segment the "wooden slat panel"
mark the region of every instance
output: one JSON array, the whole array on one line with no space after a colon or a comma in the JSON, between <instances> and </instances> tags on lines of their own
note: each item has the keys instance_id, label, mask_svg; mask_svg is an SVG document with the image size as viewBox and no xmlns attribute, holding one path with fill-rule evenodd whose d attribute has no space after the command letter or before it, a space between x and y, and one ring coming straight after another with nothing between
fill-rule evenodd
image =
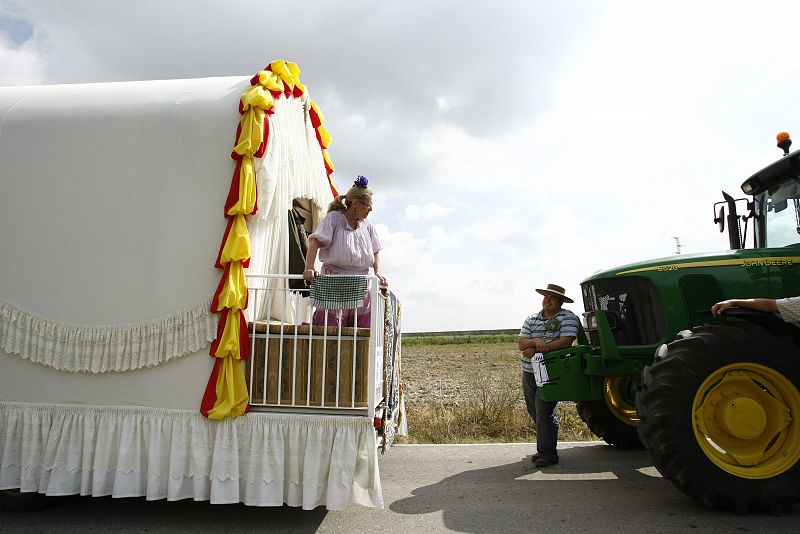
<instances>
[{"instance_id":1,"label":"wooden slat panel","mask_svg":"<svg viewBox=\"0 0 800 534\"><path fill-rule=\"evenodd\" d=\"M273 327L279 329L279 325L270 325L269 352L265 351L267 340L262 337L255 337L255 351L252 355L254 368L253 381L248 386L253 404L261 404L264 395L263 382L266 358L267 391L266 404L278 404L278 371L282 344L283 348L283 362L280 368L280 405L292 405L292 380L295 385L295 403L298 407L323 405L322 395L323 389L322 369L323 365L323 347L327 344L324 387L324 407L336 407L337 350L341 347L341 355L339 359L339 408L366 407L368 399L369 341L369 329L360 329L356 343L355 369L355 405L352 407L353 359L353 328L348 338L343 334L340 345L338 336L329 334L327 341L316 339L311 341L312 353L310 371L308 363L308 338L297 335L296 372L293 373L293 364L295 337L284 332L283 340L272 332ZM311 376L310 403L306 394L309 372ZM250 374L248 369L247 376L249 381ZM306 337L309 330L306 325ZM366 337L361 333L366 330Z\"/></svg>"}]
</instances>

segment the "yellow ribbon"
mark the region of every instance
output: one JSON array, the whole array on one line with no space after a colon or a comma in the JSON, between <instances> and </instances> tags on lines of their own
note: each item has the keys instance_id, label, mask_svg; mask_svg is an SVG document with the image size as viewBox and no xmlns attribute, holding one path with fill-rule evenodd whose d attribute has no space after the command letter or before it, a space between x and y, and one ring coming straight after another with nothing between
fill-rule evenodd
<instances>
[{"instance_id":1,"label":"yellow ribbon","mask_svg":"<svg viewBox=\"0 0 800 534\"><path fill-rule=\"evenodd\" d=\"M238 356L224 357L220 362L218 378L216 384L216 404L208 413L208 419L219 420L225 417L237 417L244 414L249 399L242 363ZM229 322L235 320L238 333L238 311L232 311L227 318Z\"/></svg>"},{"instance_id":2,"label":"yellow ribbon","mask_svg":"<svg viewBox=\"0 0 800 534\"><path fill-rule=\"evenodd\" d=\"M329 133L323 124L320 124L317 129L322 147L327 148L331 141L331 137Z\"/></svg>"},{"instance_id":3,"label":"yellow ribbon","mask_svg":"<svg viewBox=\"0 0 800 534\"><path fill-rule=\"evenodd\" d=\"M264 110L270 110L274 105L274 98L270 92L260 85L254 85L242 93L241 101L243 105L243 109L246 110L253 106Z\"/></svg>"},{"instance_id":4,"label":"yellow ribbon","mask_svg":"<svg viewBox=\"0 0 800 534\"><path fill-rule=\"evenodd\" d=\"M324 160L329 169L333 172L334 168L331 160L327 150L323 148L322 152Z\"/></svg>"},{"instance_id":5,"label":"yellow ribbon","mask_svg":"<svg viewBox=\"0 0 800 534\"><path fill-rule=\"evenodd\" d=\"M297 64L293 62L287 62L287 66L290 73L293 79L294 86L301 90L301 92L306 93L306 86L299 81L300 70Z\"/></svg>"},{"instance_id":6,"label":"yellow ribbon","mask_svg":"<svg viewBox=\"0 0 800 534\"><path fill-rule=\"evenodd\" d=\"M234 152L243 156L253 156L260 146L263 139L265 112L263 109L251 107L243 113L240 120L241 130L239 138L233 149Z\"/></svg>"},{"instance_id":7,"label":"yellow ribbon","mask_svg":"<svg viewBox=\"0 0 800 534\"><path fill-rule=\"evenodd\" d=\"M320 109L317 105L312 99L310 102L311 107L315 112L317 115L319 119L320 123L323 123L325 119Z\"/></svg>"},{"instance_id":8,"label":"yellow ribbon","mask_svg":"<svg viewBox=\"0 0 800 534\"><path fill-rule=\"evenodd\" d=\"M231 357L236 359L240 359L240 323L239 310L231 309L228 314L225 325L216 350L214 356L221 358Z\"/></svg>"},{"instance_id":9,"label":"yellow ribbon","mask_svg":"<svg viewBox=\"0 0 800 534\"><path fill-rule=\"evenodd\" d=\"M273 73L280 77L281 80L292 89L294 89L295 79L289 67L285 61L281 60L278 60L271 62L270 67Z\"/></svg>"},{"instance_id":10,"label":"yellow ribbon","mask_svg":"<svg viewBox=\"0 0 800 534\"><path fill-rule=\"evenodd\" d=\"M283 83L279 76L272 72L268 71L260 71L258 74L258 83L262 86L268 90L273 91L278 91L283 92L284 88Z\"/></svg>"},{"instance_id":11,"label":"yellow ribbon","mask_svg":"<svg viewBox=\"0 0 800 534\"><path fill-rule=\"evenodd\" d=\"M239 170L239 189L237 202L227 211L227 215L243 214L248 215L253 213L257 197L257 191L255 177L254 161L252 157L246 156L242 158Z\"/></svg>"},{"instance_id":12,"label":"yellow ribbon","mask_svg":"<svg viewBox=\"0 0 800 534\"><path fill-rule=\"evenodd\" d=\"M218 306L216 311L221 311L225 308L230 308L232 311L244 309L247 299L247 288L244 270L240 261L231 261L228 273L219 296Z\"/></svg>"},{"instance_id":13,"label":"yellow ribbon","mask_svg":"<svg viewBox=\"0 0 800 534\"><path fill-rule=\"evenodd\" d=\"M224 265L233 261L238 261L240 262L249 258L251 254L251 244L247 224L244 215L238 213L235 217L220 256L220 263Z\"/></svg>"}]
</instances>

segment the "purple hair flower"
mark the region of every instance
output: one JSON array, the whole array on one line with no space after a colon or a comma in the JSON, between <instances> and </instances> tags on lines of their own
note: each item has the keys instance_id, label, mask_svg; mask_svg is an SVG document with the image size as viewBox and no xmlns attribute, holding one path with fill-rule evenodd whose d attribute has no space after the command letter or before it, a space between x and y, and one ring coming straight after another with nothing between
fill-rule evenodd
<instances>
[{"instance_id":1,"label":"purple hair flower","mask_svg":"<svg viewBox=\"0 0 800 534\"><path fill-rule=\"evenodd\" d=\"M356 186L365 188L367 187L369 182L367 178L365 176L359 175L358 176L356 180L355 180L353 185Z\"/></svg>"}]
</instances>

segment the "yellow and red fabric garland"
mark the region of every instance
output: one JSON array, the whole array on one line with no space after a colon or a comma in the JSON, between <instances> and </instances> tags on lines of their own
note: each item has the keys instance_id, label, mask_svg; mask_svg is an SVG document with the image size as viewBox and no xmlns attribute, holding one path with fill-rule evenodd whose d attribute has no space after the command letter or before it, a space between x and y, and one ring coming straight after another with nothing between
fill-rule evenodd
<instances>
[{"instance_id":1,"label":"yellow and red fabric garland","mask_svg":"<svg viewBox=\"0 0 800 534\"><path fill-rule=\"evenodd\" d=\"M220 314L216 338L211 346L210 355L216 359L201 404L201 413L210 419L239 416L249 411L249 399L242 361L250 357L250 346L247 322L243 312L248 305L248 291L244 270L249 264L251 248L246 216L256 213L258 206L257 184L254 159L264 156L269 138L269 116L273 111L274 101L281 96L299 98L305 93L305 86L299 82L300 70L295 63L278 60L271 63L251 79L251 86L242 95L239 106L241 116L231 157L236 162L229 193L223 210L228 222L215 264L223 273L211 303L211 311ZM334 198L338 194L331 177L333 167L327 149L331 138L323 124L324 119L318 107L311 100L309 113L322 153L329 185Z\"/></svg>"}]
</instances>

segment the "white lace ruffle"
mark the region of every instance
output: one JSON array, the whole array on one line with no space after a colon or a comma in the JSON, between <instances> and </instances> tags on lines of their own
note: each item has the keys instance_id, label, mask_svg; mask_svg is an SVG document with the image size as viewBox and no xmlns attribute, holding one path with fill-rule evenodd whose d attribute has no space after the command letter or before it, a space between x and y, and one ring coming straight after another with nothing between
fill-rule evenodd
<instances>
[{"instance_id":1,"label":"white lace ruffle","mask_svg":"<svg viewBox=\"0 0 800 534\"><path fill-rule=\"evenodd\" d=\"M305 510L324 505L330 510L341 510L352 504L383 507L377 459L376 440L371 419L364 417L253 413L234 419L210 421L195 411L129 407L94 407L0 402L0 489L18 488L54 495L74 494L117 497L144 496L148 499L182 499L209 500L214 504L242 503L260 506L302 506Z\"/></svg>"},{"instance_id":2,"label":"white lace ruffle","mask_svg":"<svg viewBox=\"0 0 800 534\"><path fill-rule=\"evenodd\" d=\"M196 352L207 346L215 339L218 316L210 312L210 299L204 302L157 319L139 323L114 326L82 326L65 324L37 316L0 299L0 350L61 371L101 373L106 372L120 372L155 366L172 359Z\"/></svg>"}]
</instances>

